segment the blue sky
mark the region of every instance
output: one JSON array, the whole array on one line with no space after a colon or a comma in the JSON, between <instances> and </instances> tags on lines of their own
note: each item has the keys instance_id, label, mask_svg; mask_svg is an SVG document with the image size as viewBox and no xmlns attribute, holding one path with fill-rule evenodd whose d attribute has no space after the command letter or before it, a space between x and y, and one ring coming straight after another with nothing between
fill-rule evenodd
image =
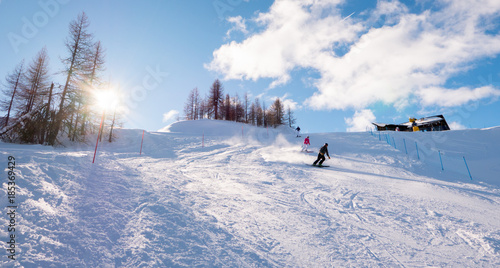
<instances>
[{"instance_id":1,"label":"blue sky","mask_svg":"<svg viewBox=\"0 0 500 268\"><path fill-rule=\"evenodd\" d=\"M295 109L297 124L306 132L361 131L372 121L392 123L406 122L408 118L443 114L455 129L500 126L500 67L500 5L496 0L440 1L406 1L278 0L274 1L240 0L196 1L192 0L148 1L100 1L48 0L32 1L2 0L0 4L0 80L4 78L23 59L30 61L43 46L47 47L53 79L61 84L64 80L60 58L65 56L64 41L68 34L68 25L82 10L87 13L95 39L101 41L106 50L106 79L119 88L126 99L121 105L128 109L122 120L127 128L157 130L172 122L165 115L181 114L189 91L196 87L205 95L214 79L220 78L227 93L243 96L246 91L254 98L258 96L269 105L276 96Z\"/></svg>"}]
</instances>

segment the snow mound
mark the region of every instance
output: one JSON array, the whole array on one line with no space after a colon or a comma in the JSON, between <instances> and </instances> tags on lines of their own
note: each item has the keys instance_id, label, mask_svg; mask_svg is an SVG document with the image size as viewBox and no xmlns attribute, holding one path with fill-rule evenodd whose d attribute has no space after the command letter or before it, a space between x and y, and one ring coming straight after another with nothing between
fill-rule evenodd
<instances>
[{"instance_id":1,"label":"snow mound","mask_svg":"<svg viewBox=\"0 0 500 268\"><path fill-rule=\"evenodd\" d=\"M203 135L208 136L233 137L234 136L253 136L256 140L260 136L269 134L273 136L280 134L291 134L294 132L291 128L284 126L280 126L276 128L270 127L269 128L259 127L247 124L237 122L218 120L202 119L204 120L195 120L179 121L174 123L157 131L160 132L199 136Z\"/></svg>"},{"instance_id":2,"label":"snow mound","mask_svg":"<svg viewBox=\"0 0 500 268\"><path fill-rule=\"evenodd\" d=\"M157 131L159 132L176 133L184 134L201 135L203 134L211 136L233 136L239 134L246 128L253 128L253 127L242 123L238 123L229 121L215 120L204 119L202 120L197 120L179 121L172 124Z\"/></svg>"}]
</instances>

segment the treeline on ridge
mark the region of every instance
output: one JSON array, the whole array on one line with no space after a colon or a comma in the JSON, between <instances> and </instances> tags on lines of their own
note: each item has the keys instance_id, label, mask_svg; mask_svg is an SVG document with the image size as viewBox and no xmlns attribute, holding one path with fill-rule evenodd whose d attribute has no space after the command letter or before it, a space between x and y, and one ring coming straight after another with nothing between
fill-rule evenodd
<instances>
[{"instance_id":1,"label":"treeline on ridge","mask_svg":"<svg viewBox=\"0 0 500 268\"><path fill-rule=\"evenodd\" d=\"M261 104L260 98L255 98L252 102L246 92L242 101L236 93L232 98L229 94L224 94L222 83L217 78L213 83L208 93L205 98L201 97L198 88L192 89L184 107L185 120L211 119L232 121L245 123L263 127L285 125L292 127L296 120L290 107L284 108L283 102L277 97L268 109L263 101Z\"/></svg>"}]
</instances>

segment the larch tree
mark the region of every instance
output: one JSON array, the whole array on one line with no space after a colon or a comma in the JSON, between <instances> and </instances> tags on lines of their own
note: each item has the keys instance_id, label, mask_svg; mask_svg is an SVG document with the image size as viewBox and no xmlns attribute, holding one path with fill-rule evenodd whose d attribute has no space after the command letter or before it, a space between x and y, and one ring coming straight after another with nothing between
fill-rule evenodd
<instances>
[{"instance_id":1,"label":"larch tree","mask_svg":"<svg viewBox=\"0 0 500 268\"><path fill-rule=\"evenodd\" d=\"M5 118L4 127L7 127L10 119L11 113L15 105L15 101L19 91L20 91L20 88L23 88L24 76L24 60L16 66L13 72L7 75L5 79L6 83L4 88L2 92L6 99L1 101L0 108L7 111L7 114Z\"/></svg>"},{"instance_id":2,"label":"larch tree","mask_svg":"<svg viewBox=\"0 0 500 268\"><path fill-rule=\"evenodd\" d=\"M16 108L17 113L17 117L21 119L23 123L13 129L12 135L16 141L23 143L41 143L46 132L45 115L44 109L49 109L46 104L48 92L50 88L47 49L43 48L28 66L24 74L24 81L19 93L18 104Z\"/></svg>"},{"instance_id":3,"label":"larch tree","mask_svg":"<svg viewBox=\"0 0 500 268\"><path fill-rule=\"evenodd\" d=\"M268 116L266 106L264 101L262 104L262 111L263 119L262 117L263 123L263 125L264 127L268 127Z\"/></svg>"},{"instance_id":4,"label":"larch tree","mask_svg":"<svg viewBox=\"0 0 500 268\"><path fill-rule=\"evenodd\" d=\"M210 89L208 103L215 120L221 119L220 116L219 109L223 101L223 87L221 83L217 78L212 85Z\"/></svg>"},{"instance_id":5,"label":"larch tree","mask_svg":"<svg viewBox=\"0 0 500 268\"><path fill-rule=\"evenodd\" d=\"M105 51L100 41L94 43L90 51L87 55L87 59L85 62L84 74L83 87L80 94L81 103L78 109L78 116L74 126L75 132L74 130L73 140L75 139L78 127L78 122L80 117L82 118L80 123L79 132L81 136L85 136L86 132L86 125L88 125L90 121L90 105L92 97L92 93L102 82L100 74L105 70L105 59Z\"/></svg>"},{"instance_id":6,"label":"larch tree","mask_svg":"<svg viewBox=\"0 0 500 268\"><path fill-rule=\"evenodd\" d=\"M244 121L245 123L249 123L249 109L250 103L248 93L249 92L245 92L244 97L244 107L243 105L244 109Z\"/></svg>"},{"instance_id":7,"label":"larch tree","mask_svg":"<svg viewBox=\"0 0 500 268\"><path fill-rule=\"evenodd\" d=\"M240 100L238 95L237 92L233 99L233 120L237 122L244 122L245 118L243 105Z\"/></svg>"},{"instance_id":8,"label":"larch tree","mask_svg":"<svg viewBox=\"0 0 500 268\"><path fill-rule=\"evenodd\" d=\"M248 114L248 123L253 124L251 125L256 125L256 108L255 103L252 103L250 106L250 110Z\"/></svg>"},{"instance_id":9,"label":"larch tree","mask_svg":"<svg viewBox=\"0 0 500 268\"><path fill-rule=\"evenodd\" d=\"M66 80L61 94L59 108L56 119L55 128L49 143L54 144L59 131L61 130L62 122L72 115L72 113L64 108L69 95L73 89L77 87L78 82L82 80L81 77L85 72L86 66L88 66L89 52L93 44L93 36L88 31L90 23L86 15L83 11L75 20L70 23L69 30L69 36L65 44L68 55L61 60L66 67L64 71L66 75Z\"/></svg>"},{"instance_id":10,"label":"larch tree","mask_svg":"<svg viewBox=\"0 0 500 268\"><path fill-rule=\"evenodd\" d=\"M50 86L48 71L49 73L48 64L48 57L46 48L43 48L37 55L30 64L27 69L25 73L25 82L20 93L21 98L21 102L22 102L18 108L19 115L23 115L28 113L42 104L42 98L48 94L49 84Z\"/></svg>"},{"instance_id":11,"label":"larch tree","mask_svg":"<svg viewBox=\"0 0 500 268\"><path fill-rule=\"evenodd\" d=\"M184 111L187 120L197 120L199 116L199 112L201 104L199 103L201 102L199 92L197 88L193 88L195 89L192 89L185 104Z\"/></svg>"},{"instance_id":12,"label":"larch tree","mask_svg":"<svg viewBox=\"0 0 500 268\"><path fill-rule=\"evenodd\" d=\"M223 102L221 106L224 109L221 109L222 113L223 113L221 117L228 121L231 121L233 117L231 99L229 94L226 94L225 100Z\"/></svg>"},{"instance_id":13,"label":"larch tree","mask_svg":"<svg viewBox=\"0 0 500 268\"><path fill-rule=\"evenodd\" d=\"M256 98L254 103L256 111L255 110L256 116L256 125L259 126L263 126L264 124L264 112L261 106L259 98Z\"/></svg>"},{"instance_id":14,"label":"larch tree","mask_svg":"<svg viewBox=\"0 0 500 268\"><path fill-rule=\"evenodd\" d=\"M276 97L276 99L269 109L269 116L268 121L269 119L269 124L273 125L275 127L283 124L284 120L284 108L282 103L280 99Z\"/></svg>"},{"instance_id":15,"label":"larch tree","mask_svg":"<svg viewBox=\"0 0 500 268\"><path fill-rule=\"evenodd\" d=\"M287 106L285 118L285 120L288 124L288 125L291 129L292 127L296 122L296 118L295 120L294 114L290 107L291 106Z\"/></svg>"}]
</instances>

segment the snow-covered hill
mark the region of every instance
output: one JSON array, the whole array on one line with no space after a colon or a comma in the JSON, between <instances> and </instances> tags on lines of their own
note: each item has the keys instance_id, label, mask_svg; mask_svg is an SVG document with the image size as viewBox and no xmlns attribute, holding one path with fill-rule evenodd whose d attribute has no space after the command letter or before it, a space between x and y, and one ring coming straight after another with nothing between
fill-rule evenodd
<instances>
[{"instance_id":1,"label":"snow-covered hill","mask_svg":"<svg viewBox=\"0 0 500 268\"><path fill-rule=\"evenodd\" d=\"M2 267L278 267L410 267L433 266L466 267L500 267L500 152L500 128L429 133L390 133L389 137L366 133L310 133L311 147L315 152L327 141L332 159L326 161L330 168L317 168L306 166L315 160L316 154L300 153L300 146L305 135L298 139L288 128L267 129L229 122L203 120L176 123L157 132L146 132L140 156L142 130L119 129L117 142L100 144L96 164L92 164L94 144L74 145L62 148L0 143L4 171L0 199L5 211L0 219L0 236L5 248L12 246L10 235L15 234L15 261L9 259L6 249L0 261ZM15 214L8 214L8 159L14 156L16 177ZM15 215L16 232L7 232L11 216ZM472 181L465 166L464 157L472 176Z\"/></svg>"}]
</instances>

